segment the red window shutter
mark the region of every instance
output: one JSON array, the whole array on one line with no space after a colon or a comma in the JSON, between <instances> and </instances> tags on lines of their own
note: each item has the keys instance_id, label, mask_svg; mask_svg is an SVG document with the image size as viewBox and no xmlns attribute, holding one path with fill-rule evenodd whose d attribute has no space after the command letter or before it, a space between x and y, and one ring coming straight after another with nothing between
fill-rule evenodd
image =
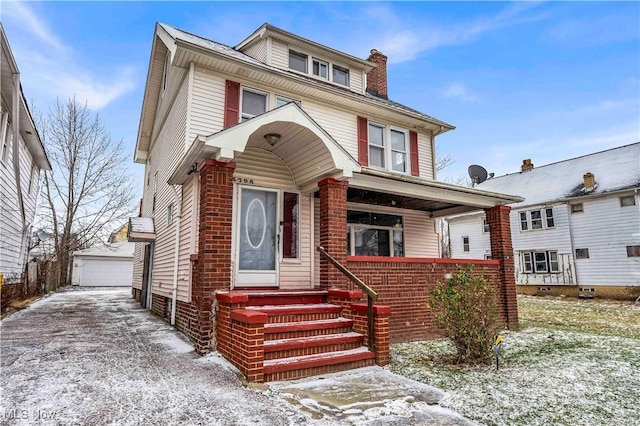
<instances>
[{"instance_id":1,"label":"red window shutter","mask_svg":"<svg viewBox=\"0 0 640 426\"><path fill-rule=\"evenodd\" d=\"M239 83L228 80L226 82L225 100L224 123L224 128L231 127L239 122L240 87Z\"/></svg>"},{"instance_id":2,"label":"red window shutter","mask_svg":"<svg viewBox=\"0 0 640 426\"><path fill-rule=\"evenodd\" d=\"M361 166L369 166L368 157L368 120L363 117L357 117L358 121L357 129L358 145L358 160Z\"/></svg>"},{"instance_id":3,"label":"red window shutter","mask_svg":"<svg viewBox=\"0 0 640 426\"><path fill-rule=\"evenodd\" d=\"M416 132L410 130L410 148L411 170L411 176L419 176L419 164L418 141L418 136Z\"/></svg>"}]
</instances>

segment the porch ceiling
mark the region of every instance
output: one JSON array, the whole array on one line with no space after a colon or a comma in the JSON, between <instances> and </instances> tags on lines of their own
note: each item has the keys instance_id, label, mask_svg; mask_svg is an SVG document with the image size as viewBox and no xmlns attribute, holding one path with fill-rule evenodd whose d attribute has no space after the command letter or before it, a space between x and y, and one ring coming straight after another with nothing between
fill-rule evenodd
<instances>
[{"instance_id":1,"label":"porch ceiling","mask_svg":"<svg viewBox=\"0 0 640 426\"><path fill-rule=\"evenodd\" d=\"M360 170L360 164L296 104L293 102L206 137L199 136L192 145L172 174L169 180L169 184L182 184L186 182L193 164L208 158L223 162L233 162L247 147L265 149L282 159L290 169L298 186L302 188L309 185L314 185L317 180L329 176L339 179L347 179ZM281 135L280 140L272 147L263 136L270 133Z\"/></svg>"},{"instance_id":2,"label":"porch ceiling","mask_svg":"<svg viewBox=\"0 0 640 426\"><path fill-rule=\"evenodd\" d=\"M348 201L358 203L425 211L430 213L432 217L437 217L474 211L499 205L522 201L523 198L516 196L496 193L469 188L408 176L401 176L367 168L363 168L361 173L356 174L349 180Z\"/></svg>"}]
</instances>

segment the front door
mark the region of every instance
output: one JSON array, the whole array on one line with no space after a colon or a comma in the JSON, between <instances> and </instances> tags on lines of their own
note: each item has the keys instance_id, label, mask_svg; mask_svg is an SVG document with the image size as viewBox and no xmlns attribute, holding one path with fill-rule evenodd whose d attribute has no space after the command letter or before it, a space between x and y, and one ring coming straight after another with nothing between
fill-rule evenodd
<instances>
[{"instance_id":1,"label":"front door","mask_svg":"<svg viewBox=\"0 0 640 426\"><path fill-rule=\"evenodd\" d=\"M236 285L242 287L272 287L278 285L278 249L277 244L278 192L274 191L244 187L240 187L240 215L237 236L238 263Z\"/></svg>"}]
</instances>

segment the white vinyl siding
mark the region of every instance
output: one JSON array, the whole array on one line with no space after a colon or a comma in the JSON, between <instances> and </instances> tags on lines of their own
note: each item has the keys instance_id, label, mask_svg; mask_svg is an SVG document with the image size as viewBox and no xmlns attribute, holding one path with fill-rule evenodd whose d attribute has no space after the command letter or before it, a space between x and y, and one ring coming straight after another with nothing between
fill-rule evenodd
<instances>
[{"instance_id":1,"label":"white vinyl siding","mask_svg":"<svg viewBox=\"0 0 640 426\"><path fill-rule=\"evenodd\" d=\"M451 254L451 258L470 259L484 259L486 255L491 255L490 235L482 232L482 220L485 218L483 214L466 215L449 219L449 234ZM463 237L469 237L469 251L464 251L463 242Z\"/></svg>"},{"instance_id":2,"label":"white vinyl siding","mask_svg":"<svg viewBox=\"0 0 640 426\"><path fill-rule=\"evenodd\" d=\"M267 52L268 46L267 39L261 39L254 42L249 46L245 48L241 49L242 52L264 63L268 62L267 61Z\"/></svg>"},{"instance_id":3,"label":"white vinyl siding","mask_svg":"<svg viewBox=\"0 0 640 426\"><path fill-rule=\"evenodd\" d=\"M328 133L351 155L355 158L358 158L357 134L357 115L353 113L349 113L345 111L330 108L330 106L322 105L312 101L303 100L303 109Z\"/></svg>"},{"instance_id":4,"label":"white vinyl siding","mask_svg":"<svg viewBox=\"0 0 640 426\"><path fill-rule=\"evenodd\" d=\"M430 135L418 133L418 150L419 156L418 160L419 166L419 171L420 177L428 179L434 179L433 161L432 148L432 143Z\"/></svg>"},{"instance_id":5,"label":"white vinyl siding","mask_svg":"<svg viewBox=\"0 0 640 426\"><path fill-rule=\"evenodd\" d=\"M589 199L583 199L584 212L579 215L575 214L571 215L571 222L573 230L574 249L585 248L589 250L589 258L575 260L579 285L640 285L640 259L627 256L626 246L640 244L640 206L620 207L619 195L614 194L606 197Z\"/></svg>"},{"instance_id":6,"label":"white vinyl siding","mask_svg":"<svg viewBox=\"0 0 640 426\"><path fill-rule=\"evenodd\" d=\"M192 97L190 105L190 121L189 136L187 142L188 146L193 142L197 135L207 136L219 131L223 128L224 114L225 80L208 72L202 68L196 67L195 70L192 89Z\"/></svg>"},{"instance_id":7,"label":"white vinyl siding","mask_svg":"<svg viewBox=\"0 0 640 426\"><path fill-rule=\"evenodd\" d=\"M6 163L0 163L0 272L4 272L6 280L18 276L22 273L27 256L29 234L23 232L23 225L20 207L18 203L17 182L14 172L13 161L15 153L13 149L13 141L10 140ZM19 161L20 179L25 210L27 225L32 224L35 214L35 208L38 189L28 191L29 184L32 174L33 156L20 136L19 141Z\"/></svg>"},{"instance_id":8,"label":"white vinyl siding","mask_svg":"<svg viewBox=\"0 0 640 426\"><path fill-rule=\"evenodd\" d=\"M166 214L168 205L176 202L173 191L167 183L169 176L186 150L186 127L188 79L184 79L175 97L175 101L167 114L165 121L159 123L161 129L153 129L159 135L152 143L150 154L152 175L158 174L155 213L152 213L154 184L150 185L144 189L143 216L148 217L154 217L156 239L153 257L152 286L152 293L172 298L175 226L178 222L174 220L172 224L167 227ZM184 261L179 266L178 276L179 280L178 295L178 300L188 302L188 288L183 284L189 281ZM138 264L135 269L135 273L142 268ZM188 260L188 255L180 254ZM181 230L181 232L189 232L189 230ZM165 96L170 95L170 90ZM187 277L187 281L182 278Z\"/></svg>"}]
</instances>

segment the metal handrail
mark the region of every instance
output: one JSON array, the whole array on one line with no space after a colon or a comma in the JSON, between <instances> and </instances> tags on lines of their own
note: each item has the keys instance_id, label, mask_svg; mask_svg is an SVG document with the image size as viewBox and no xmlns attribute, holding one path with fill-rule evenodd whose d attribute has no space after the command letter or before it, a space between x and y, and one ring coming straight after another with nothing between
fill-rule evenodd
<instances>
[{"instance_id":1,"label":"metal handrail","mask_svg":"<svg viewBox=\"0 0 640 426\"><path fill-rule=\"evenodd\" d=\"M318 246L317 251L322 255L352 282L358 286L367 296L367 314L368 336L368 349L375 352L374 316L373 311L373 304L378 298L378 293L376 292L330 255L322 246Z\"/></svg>"}]
</instances>

